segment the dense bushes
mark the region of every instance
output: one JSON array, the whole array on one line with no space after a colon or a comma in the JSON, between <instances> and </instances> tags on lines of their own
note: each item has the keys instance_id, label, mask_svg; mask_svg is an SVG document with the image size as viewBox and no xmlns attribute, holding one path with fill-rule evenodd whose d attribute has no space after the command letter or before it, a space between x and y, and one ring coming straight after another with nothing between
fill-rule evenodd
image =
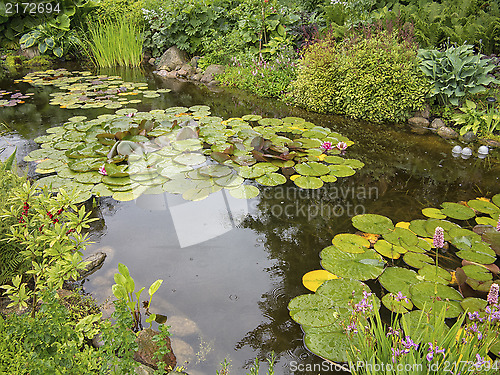
<instances>
[{"instance_id":1,"label":"dense bushes","mask_svg":"<svg viewBox=\"0 0 500 375\"><path fill-rule=\"evenodd\" d=\"M297 80L293 82L289 98L293 103L318 112L328 112L346 115L354 118L370 120L378 122L387 121L405 121L411 113L424 105L425 96L429 90L429 85L419 68L416 58L416 46L400 37L394 32L378 30L373 33L367 31L361 36L355 35L341 42L337 42L328 37L308 47L305 51L299 68Z\"/></svg>"}]
</instances>

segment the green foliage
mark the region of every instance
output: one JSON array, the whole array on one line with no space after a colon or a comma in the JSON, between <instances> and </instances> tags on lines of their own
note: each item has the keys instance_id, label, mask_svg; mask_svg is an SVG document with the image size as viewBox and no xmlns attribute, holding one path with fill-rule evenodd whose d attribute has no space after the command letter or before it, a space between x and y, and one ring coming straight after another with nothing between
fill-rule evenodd
<instances>
[{"instance_id":1,"label":"green foliage","mask_svg":"<svg viewBox=\"0 0 500 375\"><path fill-rule=\"evenodd\" d=\"M393 11L400 11L403 18L406 22L411 22L414 26L415 36L421 47L434 48L450 42L458 44L468 43L474 45L486 54L500 53L500 13L498 1L466 0L450 0L436 1L420 0L410 2L408 6L395 6Z\"/></svg>"},{"instance_id":2,"label":"green foliage","mask_svg":"<svg viewBox=\"0 0 500 375\"><path fill-rule=\"evenodd\" d=\"M459 110L463 113L458 113L453 116L453 119L457 125L461 125L460 134L462 135L471 130L475 134L488 135L492 135L497 129L500 130L500 113L493 107L487 110L481 110L477 109L477 104L467 99L465 103Z\"/></svg>"},{"instance_id":3,"label":"green foliage","mask_svg":"<svg viewBox=\"0 0 500 375\"><path fill-rule=\"evenodd\" d=\"M174 0L166 6L161 6L155 7L149 6L144 9L144 16L148 25L145 30L145 48L150 49L154 56L159 56L167 49L174 45L187 52L193 54L201 52L203 39L209 37L214 39L228 32L234 22L228 16L228 9L231 9L236 4L231 0Z\"/></svg>"},{"instance_id":4,"label":"green foliage","mask_svg":"<svg viewBox=\"0 0 500 375\"><path fill-rule=\"evenodd\" d=\"M107 320L102 323L102 339L104 344L100 351L104 363L108 365L112 374L129 374L134 372L134 368L136 364L133 358L133 354L138 348L136 341L136 334L129 328L133 326L133 320L128 308L123 300L113 301L115 309L111 317L114 321ZM109 374L104 366L100 374Z\"/></svg>"},{"instance_id":5,"label":"green foliage","mask_svg":"<svg viewBox=\"0 0 500 375\"><path fill-rule=\"evenodd\" d=\"M413 316L409 314L393 317L389 328L382 320L377 310L373 317L367 319L363 314L354 313L350 320L351 337L357 340L350 339L352 343L349 352L350 367L354 375L377 374L374 370L382 365L392 364L394 371L386 373L413 374L424 369L422 373L431 374L443 374L443 368L447 367L455 373L471 373L492 374L496 372L490 362L482 362L488 359L487 353L494 340L494 335L487 335L496 329L496 324L487 323L482 326L479 333L476 324L469 323L464 326L466 314L460 317L451 328L446 325L444 312L431 314L423 312L418 312ZM355 366L361 361L365 366Z\"/></svg>"},{"instance_id":6,"label":"green foliage","mask_svg":"<svg viewBox=\"0 0 500 375\"><path fill-rule=\"evenodd\" d=\"M112 286L112 290L115 297L122 301L128 309L133 319L133 325L131 325L135 332L142 328L140 308L140 297L145 288L143 286L137 293L135 290L135 283L129 272L128 268L123 264L119 263L118 267L119 273L114 274L114 279L116 284ZM163 282L163 280L159 279L152 284L148 290L150 298L145 308L146 312L149 316L146 320L146 322L151 324L156 318L156 314L150 314L149 310L153 296L159 288Z\"/></svg>"},{"instance_id":7,"label":"green foliage","mask_svg":"<svg viewBox=\"0 0 500 375\"><path fill-rule=\"evenodd\" d=\"M285 94L290 84L296 78L296 67L292 51L282 51L266 61L259 61L254 58L250 63L246 63L234 58L231 66L226 67L225 73L217 78L222 84L250 91L260 96L282 98Z\"/></svg>"},{"instance_id":8,"label":"green foliage","mask_svg":"<svg viewBox=\"0 0 500 375\"><path fill-rule=\"evenodd\" d=\"M24 258L20 253L22 246L19 242L7 242L7 236L10 232L10 227L18 221L14 218L0 220L0 285L6 283L14 276L22 273L26 271L28 266ZM10 208L11 203L12 191L20 187L27 179L19 176L15 173L16 168L14 163L15 157L15 151L4 163L0 163L0 211Z\"/></svg>"},{"instance_id":9,"label":"green foliage","mask_svg":"<svg viewBox=\"0 0 500 375\"><path fill-rule=\"evenodd\" d=\"M144 41L141 28L128 18L122 15L118 20L108 19L89 22L87 35L85 36L80 44L82 46L85 53L93 62L95 66L107 68L117 66L128 66L135 67L139 66L142 60L142 51Z\"/></svg>"},{"instance_id":10,"label":"green foliage","mask_svg":"<svg viewBox=\"0 0 500 375\"><path fill-rule=\"evenodd\" d=\"M459 101L472 94L476 94L486 91L486 87L491 83L500 83L500 82L488 74L496 67L490 61L479 54L474 54L473 45L462 45L457 47L451 46L444 51L432 50L418 50L418 58L421 60L420 67L424 74L431 79L432 87L429 96L438 100L439 104L451 104L455 106L459 106Z\"/></svg>"},{"instance_id":11,"label":"green foliage","mask_svg":"<svg viewBox=\"0 0 500 375\"><path fill-rule=\"evenodd\" d=\"M125 18L127 22L143 28L145 22L142 9L149 2L146 0L101 0L96 3L96 7L86 16L86 20L92 22L102 21L111 22L118 22Z\"/></svg>"},{"instance_id":12,"label":"green foliage","mask_svg":"<svg viewBox=\"0 0 500 375\"><path fill-rule=\"evenodd\" d=\"M346 115L350 117L378 122L387 121L405 121L416 110L423 107L429 84L419 68L416 56L416 48L412 43L401 38L394 32L375 30L371 35L355 36L340 42L335 42L331 36L308 47L305 51L299 69L297 78L292 84L289 100L298 105L314 111Z\"/></svg>"},{"instance_id":13,"label":"green foliage","mask_svg":"<svg viewBox=\"0 0 500 375\"><path fill-rule=\"evenodd\" d=\"M235 28L230 32L213 39L212 36L206 36L202 39L203 55L198 61L198 67L204 70L207 67L212 64L230 65L232 57L238 56L238 57L245 53L247 45L241 38L236 28Z\"/></svg>"},{"instance_id":14,"label":"green foliage","mask_svg":"<svg viewBox=\"0 0 500 375\"><path fill-rule=\"evenodd\" d=\"M78 270L83 269L87 263L82 262L82 252L88 242L88 235L81 232L89 227L89 223L96 219L89 219L90 213L85 213L85 207L78 208L71 202L79 193L68 194L62 188L57 195L53 196L46 189L41 192L26 181L21 187L13 191L9 201L10 207L2 211L1 220L16 221L6 235L10 242L19 243L23 248L18 252L29 265L29 269L25 274L14 277L12 285L2 285L12 302L9 306L27 307L27 301L32 300L32 314L34 315L39 294L47 287L56 289L61 288L64 281L78 278ZM28 281L33 288L26 287Z\"/></svg>"},{"instance_id":15,"label":"green foliage","mask_svg":"<svg viewBox=\"0 0 500 375\"><path fill-rule=\"evenodd\" d=\"M84 343L84 332L87 327L83 324L75 326L69 318L69 313L59 302L55 296L55 292L49 292L45 290L42 294L44 302L40 307L39 311L35 318L25 315L11 314L4 319L0 316L0 372L7 374L30 374L34 375L51 374L98 374L101 363L95 349Z\"/></svg>"},{"instance_id":16,"label":"green foliage","mask_svg":"<svg viewBox=\"0 0 500 375\"><path fill-rule=\"evenodd\" d=\"M158 369L154 373L160 375L167 373L165 372L169 370L166 366L166 363L162 362L163 357L171 351L167 348L168 338L171 335L169 331L170 326L166 326L160 323L159 328L159 334L155 335L152 339L158 346L157 350L152 357L157 360L158 360L157 365Z\"/></svg>"}]
</instances>

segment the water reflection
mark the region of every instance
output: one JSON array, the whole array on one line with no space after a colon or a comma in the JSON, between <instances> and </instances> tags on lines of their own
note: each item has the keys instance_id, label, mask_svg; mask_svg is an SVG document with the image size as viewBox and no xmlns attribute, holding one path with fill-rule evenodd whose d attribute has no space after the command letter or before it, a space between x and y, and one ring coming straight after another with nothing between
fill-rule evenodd
<instances>
[{"instance_id":1,"label":"water reflection","mask_svg":"<svg viewBox=\"0 0 500 375\"><path fill-rule=\"evenodd\" d=\"M232 374L243 374L256 356L264 361L273 350L278 356L277 375L293 373L291 363L320 364L321 360L304 349L300 327L289 318L287 304L290 299L307 291L301 284L302 274L320 267L319 253L337 233L352 231L350 216L362 212L383 214L396 221L419 218L422 207L437 206L444 201L458 201L499 192L500 164L492 160L493 150L485 160L453 158L450 144L433 135L418 135L410 133L402 126L374 124L306 112L275 101L259 98L233 90L224 90L156 77L146 70L109 70L98 74L120 75L126 80L147 82L150 88L170 88L172 92L159 98L144 100L137 108L143 111L174 106L210 105L213 115L229 118L252 113L268 117L298 116L346 135L357 144L348 149L348 157L361 160L367 165L350 178L343 178L316 191L304 191L291 184L275 188L261 187L261 196L249 201L238 201L223 192L200 202L187 202L173 195L143 196L135 202L117 202L109 198L100 199L94 213L100 220L94 224L91 251L102 250L109 255L103 267L86 282L85 287L102 302L109 298L118 262L127 264L138 286L149 285L159 277L165 280L153 304L157 312L166 313L176 324L173 330L179 356L187 361L190 374L214 374L223 358L233 359ZM0 145L18 148L19 160L37 146L32 139L73 116L84 115L90 118L113 111L107 109L73 110L62 109L47 104L53 89L49 87L37 88L22 83L15 88L37 93L32 103L16 107L0 109L0 122L5 122L10 129ZM197 330L189 331L186 321L193 322Z\"/></svg>"}]
</instances>

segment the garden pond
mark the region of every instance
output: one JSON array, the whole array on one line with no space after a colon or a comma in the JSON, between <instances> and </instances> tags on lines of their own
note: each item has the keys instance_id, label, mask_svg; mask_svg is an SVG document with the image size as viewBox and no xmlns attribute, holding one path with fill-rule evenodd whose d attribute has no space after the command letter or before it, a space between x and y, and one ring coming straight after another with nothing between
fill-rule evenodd
<instances>
[{"instance_id":1,"label":"garden pond","mask_svg":"<svg viewBox=\"0 0 500 375\"><path fill-rule=\"evenodd\" d=\"M364 225L352 226L351 219L354 215L369 213L387 216L394 223L426 218L421 209L440 206L443 202L467 201L500 193L498 152L493 150L485 160L474 156L466 160L452 156L452 144L432 134L414 135L404 125L377 124L312 113L238 91L162 79L147 71L118 69L87 73L74 72L82 91L68 96L68 86L74 82L60 81L73 70L30 76L19 81L5 80L0 83L0 122L4 128L0 144L3 159L17 147L18 164L36 179L55 169L60 177L50 177L53 183L88 187L81 199L89 198L91 193L102 196L88 206L99 219L92 227L92 243L87 252L103 251L108 255L104 265L82 284L101 304L110 298L118 263L125 263L138 286L147 286L159 278L165 281L153 300L153 312L167 315L171 329L174 352L190 374L215 374L224 358L232 362L231 373L244 374L256 357L265 361L273 350L277 357L276 374L301 374L294 370L298 364L320 364L321 359L305 349L302 328L290 318L288 303L295 297L308 292L302 283L302 275L320 268L320 252L326 269L331 255L323 251L339 233L354 233ZM152 174L143 172L152 166L140 158L130 163L136 142L147 141L152 137L160 140L153 147L171 145L168 152L158 153L162 167ZM246 172L237 174L218 164L198 170L191 167L205 162L209 156L215 160L236 163ZM106 156L117 160L129 156L129 168L137 168L137 176L128 178L118 164L105 163ZM300 137L302 143L288 155L280 142L287 133ZM220 142L217 135L224 131L223 147L204 149L191 129L199 124L205 145ZM229 128L238 129L242 142L226 144L232 134ZM454 269L460 265L460 259L450 257L444 267ZM256 138L245 139L249 124L260 132ZM366 284L381 297L381 286L369 279ZM55 155L63 154L72 159L70 170ZM174 135L158 129L183 125ZM327 132L322 142L303 140ZM185 179L190 180L188 189L174 182ZM427 211L428 216L442 218L443 212ZM251 166L250 158L257 159L260 170ZM88 138L81 134L102 126ZM296 163L302 165L295 172L288 170ZM280 126L280 132L268 131L271 126ZM166 188L155 192L158 181ZM95 152L102 157L88 162ZM85 76L93 77L85 84L80 84ZM123 186L134 185L133 193ZM260 118L288 120L277 122Z\"/></svg>"}]
</instances>

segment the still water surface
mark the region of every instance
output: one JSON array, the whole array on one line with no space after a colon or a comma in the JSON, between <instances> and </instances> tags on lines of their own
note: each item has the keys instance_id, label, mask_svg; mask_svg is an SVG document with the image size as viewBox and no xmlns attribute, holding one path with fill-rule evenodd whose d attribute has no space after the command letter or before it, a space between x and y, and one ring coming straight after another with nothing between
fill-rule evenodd
<instances>
[{"instance_id":1,"label":"still water surface","mask_svg":"<svg viewBox=\"0 0 500 375\"><path fill-rule=\"evenodd\" d=\"M87 251L104 251L108 255L103 267L85 281L84 288L103 303L109 296L119 261L127 265L138 286L148 286L159 277L165 281L154 297L153 311L168 315L174 349L180 365L184 363L191 375L214 374L224 359L231 361L231 374L245 374L256 357L264 361L274 350L277 358L275 375L333 373L325 370L312 372L292 371L303 366L322 363L303 347L301 328L288 317L287 306L290 299L307 291L301 284L302 274L320 267L319 253L337 233L354 232L349 217L361 213L377 213L390 217L394 222L422 218L420 210L425 207L436 207L444 201L459 201L499 193L500 164L488 158L463 160L452 157L450 144L433 135L415 135L402 126L354 121L335 116L320 115L286 106L277 101L253 97L239 91L212 89L174 80L163 80L147 72L136 70L107 70L98 74L121 75L124 80L147 82L151 89L162 87L173 89L159 98L146 100L136 108L146 111L176 106L209 105L213 115L228 118L253 113L268 117L297 116L344 134L357 144L348 149L347 157L361 159L367 165L352 177L342 178L316 191L301 190L290 184L274 188L262 187L260 197L247 201L236 200L222 191L201 202L187 202L175 195L147 196L131 202L117 202L110 198L102 198L94 209L95 216L100 218L92 230L93 243ZM48 104L51 87L33 88L25 84L13 85L11 81L3 81L0 88L18 88L36 93L35 98L22 106L0 109L0 121L9 127L0 140L0 147L5 147L2 159L17 146L19 164L28 152L39 147L32 140L50 127L60 125L72 116L83 115L92 118L112 110L73 110L61 109Z\"/></svg>"}]
</instances>

